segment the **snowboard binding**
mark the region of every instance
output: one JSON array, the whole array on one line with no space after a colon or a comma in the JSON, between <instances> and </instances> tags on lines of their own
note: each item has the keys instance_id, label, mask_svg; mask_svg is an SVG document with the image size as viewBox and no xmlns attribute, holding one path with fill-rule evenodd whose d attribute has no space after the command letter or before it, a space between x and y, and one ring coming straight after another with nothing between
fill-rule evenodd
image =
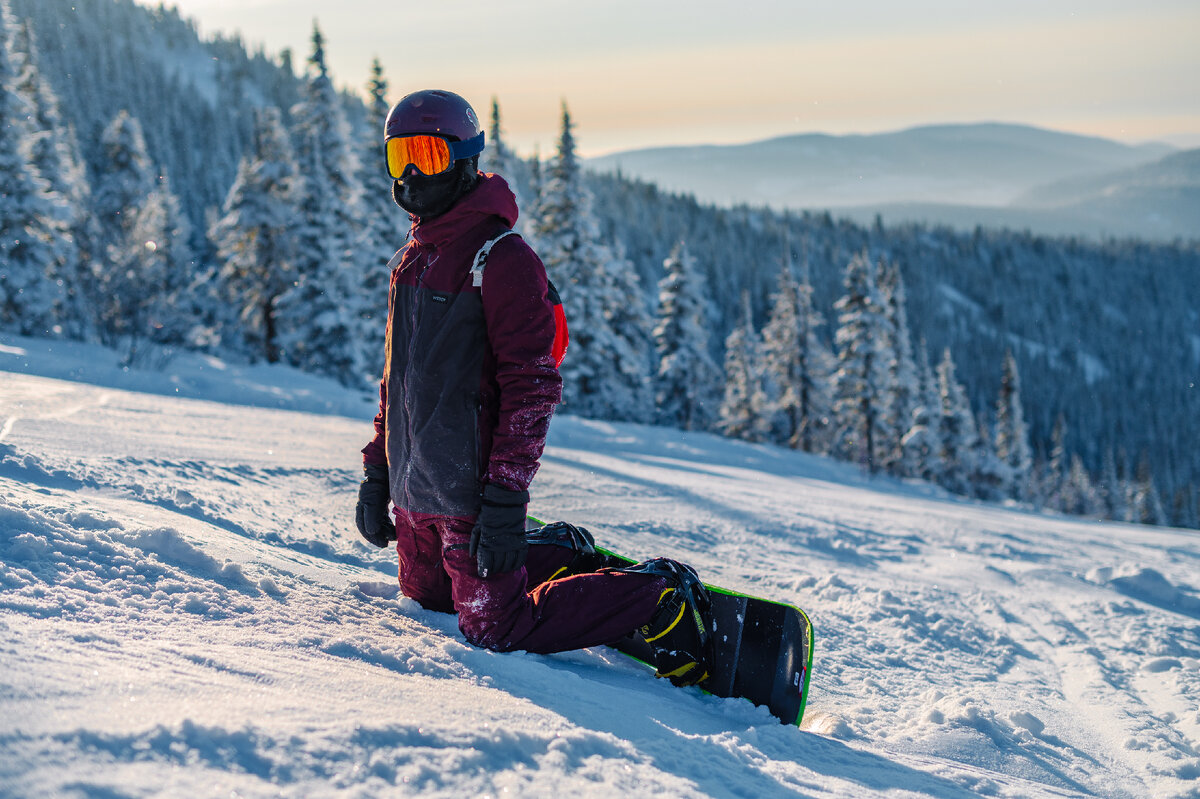
<instances>
[{"instance_id":1,"label":"snowboard binding","mask_svg":"<svg viewBox=\"0 0 1200 799\"><path fill-rule=\"evenodd\" d=\"M556 545L570 550L575 553L571 561L556 572L549 579L555 579L573 575L594 572L610 564L606 555L596 550L594 538L587 529L561 521L545 525L526 531L526 542L531 545Z\"/></svg>"},{"instance_id":2,"label":"snowboard binding","mask_svg":"<svg viewBox=\"0 0 1200 799\"><path fill-rule=\"evenodd\" d=\"M675 685L701 685L704 691L719 697L738 697L765 707L784 724L799 725L803 718L813 661L813 626L805 612L792 605L701 583L692 568L664 558L641 563L596 544L587 529L562 522L546 525L530 516L527 537L530 543L557 545L565 550L559 562L568 564L551 578L607 569L653 576L667 581L648 623L607 644L612 648L655 670L656 676L667 678Z\"/></svg>"},{"instance_id":3,"label":"snowboard binding","mask_svg":"<svg viewBox=\"0 0 1200 799\"><path fill-rule=\"evenodd\" d=\"M657 677L669 679L676 686L696 685L706 680L712 671L713 660L710 623L711 600L705 587L691 567L666 558L657 558L620 570L667 578L669 585L660 596L658 606L651 620L638 631L653 651Z\"/></svg>"}]
</instances>

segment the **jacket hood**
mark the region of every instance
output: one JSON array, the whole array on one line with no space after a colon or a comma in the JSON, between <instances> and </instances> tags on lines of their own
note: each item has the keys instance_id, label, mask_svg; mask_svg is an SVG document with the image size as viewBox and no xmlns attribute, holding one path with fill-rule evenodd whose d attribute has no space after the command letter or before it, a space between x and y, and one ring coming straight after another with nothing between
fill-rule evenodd
<instances>
[{"instance_id":1,"label":"jacket hood","mask_svg":"<svg viewBox=\"0 0 1200 799\"><path fill-rule=\"evenodd\" d=\"M466 194L448 211L427 221L415 217L412 228L412 235L420 245L441 246L493 217L500 218L508 227L514 227L518 217L518 210L515 196L505 180L497 174L481 173L475 187Z\"/></svg>"}]
</instances>

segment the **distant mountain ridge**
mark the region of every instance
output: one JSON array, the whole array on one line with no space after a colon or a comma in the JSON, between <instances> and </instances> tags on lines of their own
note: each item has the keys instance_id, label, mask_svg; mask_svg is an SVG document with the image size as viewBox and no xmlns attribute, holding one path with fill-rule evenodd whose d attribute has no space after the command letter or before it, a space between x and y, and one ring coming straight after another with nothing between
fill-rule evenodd
<instances>
[{"instance_id":1,"label":"distant mountain ridge","mask_svg":"<svg viewBox=\"0 0 1200 799\"><path fill-rule=\"evenodd\" d=\"M1028 230L1047 235L1079 235L1168 241L1176 239L1193 240L1200 238L1200 148L1171 154L1151 163L1112 172L1062 180L1033 187L1006 206L984 206L916 203L873 205L837 209L839 215L861 223L870 223L877 215L888 222L931 221L963 229L980 227Z\"/></svg>"},{"instance_id":2,"label":"distant mountain ridge","mask_svg":"<svg viewBox=\"0 0 1200 799\"><path fill-rule=\"evenodd\" d=\"M1115 232L1138 233L1149 238L1200 238L1200 148L1171 154L1157 161L1120 171L1092 177L1070 179L1038 187L1021 196L1014 204L1026 207L1051 209L1058 213L1067 213L1109 225Z\"/></svg>"},{"instance_id":3,"label":"distant mountain ridge","mask_svg":"<svg viewBox=\"0 0 1200 799\"><path fill-rule=\"evenodd\" d=\"M1156 161L1115 172L1058 181L1033 188L1017 199L1013 204L1043 207L1059 207L1078 203L1092 197L1109 196L1129 190L1134 187L1153 188L1200 187L1200 148L1170 154Z\"/></svg>"},{"instance_id":4,"label":"distant mountain ridge","mask_svg":"<svg viewBox=\"0 0 1200 799\"><path fill-rule=\"evenodd\" d=\"M589 159L585 165L598 172L617 171L719 205L766 205L777 208L830 210L858 218L884 212L907 220L960 224L960 218L977 218L990 211L1000 225L1037 228L1045 222L1057 233L1095 233L1085 221L1086 208L1048 212L1047 204L1031 202L1040 186L1109 176L1152 164L1177 153L1167 144L1130 145L1105 139L1006 123L918 126L891 133L857 135L799 134L745 144L669 147L629 151ZM1177 224L1146 232L1152 238L1180 236ZM1168 160L1159 171L1177 166Z\"/></svg>"}]
</instances>

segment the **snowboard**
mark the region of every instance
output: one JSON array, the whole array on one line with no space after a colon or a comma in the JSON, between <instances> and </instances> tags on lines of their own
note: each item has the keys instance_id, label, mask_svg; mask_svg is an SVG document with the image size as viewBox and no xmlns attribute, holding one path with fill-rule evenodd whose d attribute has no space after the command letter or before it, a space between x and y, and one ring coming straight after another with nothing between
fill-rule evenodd
<instances>
[{"instance_id":1,"label":"snowboard","mask_svg":"<svg viewBox=\"0 0 1200 799\"><path fill-rule=\"evenodd\" d=\"M800 726L808 696L813 652L813 626L804 611L792 605L753 596L705 583L712 602L710 632L713 644L713 662L709 677L698 686L714 696L743 698L766 708L784 724ZM638 632L634 632L607 645L653 669L653 651ZM602 547L593 545L597 557L593 562L597 568L620 568L635 564L635 560Z\"/></svg>"}]
</instances>

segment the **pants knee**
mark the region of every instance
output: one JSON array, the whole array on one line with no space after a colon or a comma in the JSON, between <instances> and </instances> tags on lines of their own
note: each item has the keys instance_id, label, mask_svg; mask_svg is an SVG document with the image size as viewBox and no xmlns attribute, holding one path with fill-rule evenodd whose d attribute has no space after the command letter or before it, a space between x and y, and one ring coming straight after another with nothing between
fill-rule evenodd
<instances>
[{"instance_id":1,"label":"pants knee","mask_svg":"<svg viewBox=\"0 0 1200 799\"><path fill-rule=\"evenodd\" d=\"M432 611L453 614L455 611L452 600L447 592L432 592L411 586L407 586L402 582L399 589L403 595L417 602L422 608Z\"/></svg>"},{"instance_id":2,"label":"pants knee","mask_svg":"<svg viewBox=\"0 0 1200 799\"><path fill-rule=\"evenodd\" d=\"M399 588L403 595L418 602L425 609L440 612L454 613L454 605L449 578L442 569L440 563L419 565L413 560L402 556L398 576Z\"/></svg>"},{"instance_id":3,"label":"pants knee","mask_svg":"<svg viewBox=\"0 0 1200 799\"><path fill-rule=\"evenodd\" d=\"M494 620L459 612L459 627L466 640L474 646L498 652L510 651L514 648L508 639L507 630Z\"/></svg>"},{"instance_id":4,"label":"pants knee","mask_svg":"<svg viewBox=\"0 0 1200 799\"><path fill-rule=\"evenodd\" d=\"M498 652L511 651L518 648L516 625L520 609L519 605L502 602L499 597L492 595L481 582L475 595L466 600L458 602L459 628L468 642L476 646Z\"/></svg>"}]
</instances>

